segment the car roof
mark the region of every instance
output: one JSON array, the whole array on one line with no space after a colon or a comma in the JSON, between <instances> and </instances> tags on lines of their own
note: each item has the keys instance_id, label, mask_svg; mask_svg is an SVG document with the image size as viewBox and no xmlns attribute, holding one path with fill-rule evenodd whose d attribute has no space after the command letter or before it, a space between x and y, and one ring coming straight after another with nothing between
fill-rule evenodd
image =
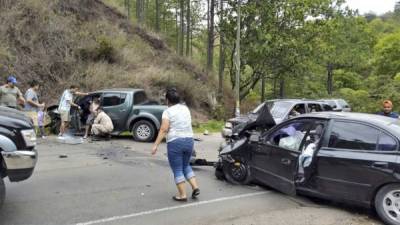
<instances>
[{"instance_id":1,"label":"car roof","mask_svg":"<svg viewBox=\"0 0 400 225\"><path fill-rule=\"evenodd\" d=\"M364 122L383 128L393 132L400 138L400 123L399 119L396 119L380 115L374 114L361 113L349 112L338 112L326 111L324 112L318 112L300 115L295 118L309 118L334 119L342 119L355 121Z\"/></svg>"},{"instance_id":2,"label":"car roof","mask_svg":"<svg viewBox=\"0 0 400 225\"><path fill-rule=\"evenodd\" d=\"M330 99L321 99L317 101L340 101L338 100L343 101L347 101L344 99L337 98L334 98Z\"/></svg>"},{"instance_id":3,"label":"car roof","mask_svg":"<svg viewBox=\"0 0 400 225\"><path fill-rule=\"evenodd\" d=\"M133 92L144 91L143 89L127 88L112 88L110 89L106 89L95 91L92 93L103 92Z\"/></svg>"},{"instance_id":4,"label":"car roof","mask_svg":"<svg viewBox=\"0 0 400 225\"><path fill-rule=\"evenodd\" d=\"M271 100L266 101L269 102L282 102L299 103L311 103L320 104L324 102L322 102L317 100L303 99L273 99Z\"/></svg>"}]
</instances>

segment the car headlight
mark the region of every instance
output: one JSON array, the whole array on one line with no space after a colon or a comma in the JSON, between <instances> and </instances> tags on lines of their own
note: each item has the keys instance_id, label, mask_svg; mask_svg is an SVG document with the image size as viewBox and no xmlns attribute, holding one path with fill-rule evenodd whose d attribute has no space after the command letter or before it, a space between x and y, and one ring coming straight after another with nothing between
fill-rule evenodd
<instances>
[{"instance_id":1,"label":"car headlight","mask_svg":"<svg viewBox=\"0 0 400 225\"><path fill-rule=\"evenodd\" d=\"M233 128L233 124L230 122L226 122L225 124L225 128L228 128L232 129Z\"/></svg>"},{"instance_id":2,"label":"car headlight","mask_svg":"<svg viewBox=\"0 0 400 225\"><path fill-rule=\"evenodd\" d=\"M21 133L23 137L27 147L32 147L36 145L36 139L37 141L35 130L31 129L29 130L22 130Z\"/></svg>"}]
</instances>

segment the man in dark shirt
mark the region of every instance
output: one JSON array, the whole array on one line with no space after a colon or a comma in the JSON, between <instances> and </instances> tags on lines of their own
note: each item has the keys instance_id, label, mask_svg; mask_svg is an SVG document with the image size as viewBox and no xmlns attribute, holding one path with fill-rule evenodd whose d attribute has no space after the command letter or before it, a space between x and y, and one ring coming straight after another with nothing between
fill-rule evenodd
<instances>
[{"instance_id":1,"label":"man in dark shirt","mask_svg":"<svg viewBox=\"0 0 400 225\"><path fill-rule=\"evenodd\" d=\"M383 111L378 113L380 115L386 116L389 117L398 119L399 118L399 114L395 112L391 111L393 110L393 105L391 101L389 100L385 100L383 103Z\"/></svg>"}]
</instances>

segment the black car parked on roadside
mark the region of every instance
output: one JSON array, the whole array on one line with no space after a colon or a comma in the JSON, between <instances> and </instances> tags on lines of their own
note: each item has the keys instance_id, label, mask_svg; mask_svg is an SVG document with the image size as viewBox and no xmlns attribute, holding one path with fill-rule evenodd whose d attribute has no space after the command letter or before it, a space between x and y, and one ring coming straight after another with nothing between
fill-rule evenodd
<instances>
[{"instance_id":1,"label":"black car parked on roadside","mask_svg":"<svg viewBox=\"0 0 400 225\"><path fill-rule=\"evenodd\" d=\"M220 150L219 159L216 170L216 174L220 179L223 174L227 180L233 183L245 184L255 181L274 188L284 193L292 195L298 193L331 200L342 201L362 206L375 208L381 219L388 224L400 224L400 144L400 121L382 116L357 113L335 112L322 112L302 115L279 124L263 133L253 133L249 136L227 145ZM313 151L308 159L308 165L303 164L304 155L310 144L314 144Z\"/></svg>"},{"instance_id":2,"label":"black car parked on roadside","mask_svg":"<svg viewBox=\"0 0 400 225\"><path fill-rule=\"evenodd\" d=\"M30 119L20 112L16 110L3 107L0 107L0 207L2 206L5 195L5 187L4 180L7 176L11 182L18 182L27 179L32 175L37 159L37 153L35 149L36 143L36 137L33 125Z\"/></svg>"}]
</instances>

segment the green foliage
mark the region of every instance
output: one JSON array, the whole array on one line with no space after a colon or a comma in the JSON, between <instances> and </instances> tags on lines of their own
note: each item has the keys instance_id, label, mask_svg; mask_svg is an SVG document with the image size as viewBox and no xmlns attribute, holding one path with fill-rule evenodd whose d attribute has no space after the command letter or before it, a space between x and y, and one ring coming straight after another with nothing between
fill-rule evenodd
<instances>
[{"instance_id":1,"label":"green foliage","mask_svg":"<svg viewBox=\"0 0 400 225\"><path fill-rule=\"evenodd\" d=\"M339 92L340 96L344 98L348 101L351 106L353 111L360 112L371 112L369 113L377 112L378 108L376 108L380 105L376 104L367 104L371 102L377 103L371 99L368 92L364 90L354 90L350 88L343 88L339 90Z\"/></svg>"},{"instance_id":2,"label":"green foliage","mask_svg":"<svg viewBox=\"0 0 400 225\"><path fill-rule=\"evenodd\" d=\"M380 39L375 47L374 63L375 65L375 74L380 75L387 76L391 78L395 76L400 70L400 31L395 33L386 35Z\"/></svg>"},{"instance_id":3,"label":"green foliage","mask_svg":"<svg viewBox=\"0 0 400 225\"><path fill-rule=\"evenodd\" d=\"M104 36L97 38L97 45L95 49L94 55L94 59L98 61L102 60L107 62L112 63L116 61L116 52L112 44L110 39Z\"/></svg>"},{"instance_id":4,"label":"green foliage","mask_svg":"<svg viewBox=\"0 0 400 225\"><path fill-rule=\"evenodd\" d=\"M193 124L194 132L197 133L202 133L207 130L208 131L212 133L222 132L221 131L224 126L224 122L223 121L213 120L209 120L208 122L204 123L195 123Z\"/></svg>"},{"instance_id":5,"label":"green foliage","mask_svg":"<svg viewBox=\"0 0 400 225\"><path fill-rule=\"evenodd\" d=\"M341 70L337 70L334 72L335 76L335 87L339 89L344 88L352 88L357 90L358 89L362 86L362 79L361 77L358 73L350 71L345 71L347 70L339 69Z\"/></svg>"},{"instance_id":6,"label":"green foliage","mask_svg":"<svg viewBox=\"0 0 400 225\"><path fill-rule=\"evenodd\" d=\"M217 120L222 121L228 119L228 115L227 114L226 109L223 105L219 104L218 105L217 104L212 112L212 116L211 114L212 118L213 118Z\"/></svg>"}]
</instances>

